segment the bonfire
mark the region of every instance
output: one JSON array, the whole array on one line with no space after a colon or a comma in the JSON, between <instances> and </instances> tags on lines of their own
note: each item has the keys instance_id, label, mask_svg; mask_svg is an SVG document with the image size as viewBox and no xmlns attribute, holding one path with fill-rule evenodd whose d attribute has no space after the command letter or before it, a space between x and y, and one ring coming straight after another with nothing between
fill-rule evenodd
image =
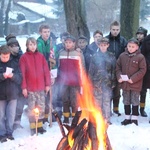
<instances>
[{"instance_id":1,"label":"bonfire","mask_svg":"<svg viewBox=\"0 0 150 150\"><path fill-rule=\"evenodd\" d=\"M82 94L78 94L78 105L80 109L76 112L75 117L74 117L70 126L68 125L62 124L62 123L57 114L57 112L54 112L54 115L60 127L63 138L60 141L57 147L57 150L112 150L111 145L109 139L107 135L107 128L108 126L105 120L102 115L101 109L96 105L94 97L92 93L93 89L92 88L91 83L86 74L80 66L80 69L82 69ZM65 134L64 127L67 128L68 132L69 133Z\"/></svg>"}]
</instances>

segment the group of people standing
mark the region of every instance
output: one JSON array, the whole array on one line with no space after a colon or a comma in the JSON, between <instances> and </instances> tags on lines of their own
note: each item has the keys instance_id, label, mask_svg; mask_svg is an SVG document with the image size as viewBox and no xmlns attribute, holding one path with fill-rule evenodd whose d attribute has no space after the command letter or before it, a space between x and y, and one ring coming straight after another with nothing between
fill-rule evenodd
<instances>
[{"instance_id":1,"label":"group of people standing","mask_svg":"<svg viewBox=\"0 0 150 150\"><path fill-rule=\"evenodd\" d=\"M32 37L29 37L26 42L26 51L24 55L15 36L11 34L6 37L7 44L0 47L0 118L0 141L5 142L9 139L14 140L13 133L14 130L21 127L21 118L25 103L27 106L27 112L29 120L31 132L31 135L34 135L36 131L36 125L34 113L34 108L39 108L38 129L38 133L42 134L47 131L43 128L43 124L48 121L50 106L50 101L52 101L53 107L57 112L60 118L63 116L63 123L69 123L69 118L74 117L78 107L77 100L77 94L82 94L82 81L82 71L85 71L91 81L93 89L91 92L95 98L95 103L101 108L106 123L111 124L110 118L112 113L111 108L111 103L113 103L113 112L119 116L122 114L119 111L119 100L121 96L120 89L123 89L123 99L125 114L125 120L121 122L122 125L126 125L132 123L138 125L139 103L140 101L140 114L144 117L148 117L144 109L145 107L146 92L149 87L148 83L150 71L149 34L147 37L147 30L141 27L137 30L136 38L132 38L128 41L120 35L120 26L119 22L115 21L110 24L110 33L105 38L100 30L96 30L93 34L94 42L90 44L88 39L84 36L81 36L77 39L67 32L63 32L60 36L61 43L56 44L56 38L50 30L49 24L42 24L39 28L40 36L36 39ZM56 121L54 117L52 121Z\"/></svg>"}]
</instances>

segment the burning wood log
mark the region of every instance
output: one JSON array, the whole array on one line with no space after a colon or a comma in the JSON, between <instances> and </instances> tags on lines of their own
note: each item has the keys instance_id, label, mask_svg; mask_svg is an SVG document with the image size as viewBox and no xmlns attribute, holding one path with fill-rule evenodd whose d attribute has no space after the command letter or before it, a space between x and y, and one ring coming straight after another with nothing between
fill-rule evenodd
<instances>
[{"instance_id":1,"label":"burning wood log","mask_svg":"<svg viewBox=\"0 0 150 150\"><path fill-rule=\"evenodd\" d=\"M82 122L79 122L80 117L82 112L81 111L77 111L75 116L72 122L71 126L69 126L68 134L64 136L63 137L60 141L58 145L56 150L99 150L99 144L102 144L100 143L99 143L97 135L96 130L95 124L94 124L86 119L85 118L80 121ZM106 132L106 136L103 138L106 139L106 148L103 150L112 150L112 148L107 134ZM61 120L59 121L61 122ZM88 125L87 123L88 121ZM61 124L63 123L59 123Z\"/></svg>"},{"instance_id":2,"label":"burning wood log","mask_svg":"<svg viewBox=\"0 0 150 150\"><path fill-rule=\"evenodd\" d=\"M53 111L52 113L55 117L56 120L60 128L61 133L64 138L65 136L66 135L64 130L63 125L60 118L59 117L57 111Z\"/></svg>"},{"instance_id":3,"label":"burning wood log","mask_svg":"<svg viewBox=\"0 0 150 150\"><path fill-rule=\"evenodd\" d=\"M84 118L74 129L74 131L72 137L74 140L76 138L81 130L81 128L82 130L84 126L87 122L86 118L85 120Z\"/></svg>"},{"instance_id":4,"label":"burning wood log","mask_svg":"<svg viewBox=\"0 0 150 150\"><path fill-rule=\"evenodd\" d=\"M94 126L90 121L88 125L89 138L91 139L91 143L93 143L91 145L92 149L90 150L97 150L98 148L98 141L96 132L96 128Z\"/></svg>"}]
</instances>

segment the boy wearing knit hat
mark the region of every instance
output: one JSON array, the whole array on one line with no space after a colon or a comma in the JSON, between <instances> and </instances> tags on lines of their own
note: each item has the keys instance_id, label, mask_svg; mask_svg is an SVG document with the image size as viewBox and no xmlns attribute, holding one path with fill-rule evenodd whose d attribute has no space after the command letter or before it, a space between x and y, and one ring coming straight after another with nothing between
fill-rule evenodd
<instances>
[{"instance_id":1,"label":"boy wearing knit hat","mask_svg":"<svg viewBox=\"0 0 150 150\"><path fill-rule=\"evenodd\" d=\"M145 111L145 105L146 99L147 87L146 89L145 83L147 84L148 83L149 83L149 81L147 82L146 80L146 82L143 80L142 91L141 89L140 98L140 113L142 117L147 117L147 113ZM139 27L136 33L136 37L139 42L139 46L142 51L142 44L144 40L147 35L147 31L148 33L147 29L143 28L144 27ZM150 76L148 74L147 76L147 72L144 77L144 79L148 77Z\"/></svg>"},{"instance_id":2,"label":"boy wearing knit hat","mask_svg":"<svg viewBox=\"0 0 150 150\"><path fill-rule=\"evenodd\" d=\"M18 40L17 40L15 35L11 34L10 33L7 37L6 35L6 39L5 37L8 46L11 52L11 56L18 64L20 57L21 57L23 53L19 44ZM14 125L14 129L21 128L22 128L21 123L21 118L23 113L23 109L26 102L26 100L22 94L21 85L18 85L19 90L20 88L17 100L16 114L15 119Z\"/></svg>"},{"instance_id":3,"label":"boy wearing knit hat","mask_svg":"<svg viewBox=\"0 0 150 150\"><path fill-rule=\"evenodd\" d=\"M88 45L88 41L87 37L83 36L80 36L77 41L77 46L82 50L84 57L86 70L88 74L88 72L90 63L92 55L94 54L94 51L89 48Z\"/></svg>"},{"instance_id":4,"label":"boy wearing knit hat","mask_svg":"<svg viewBox=\"0 0 150 150\"><path fill-rule=\"evenodd\" d=\"M64 47L59 53L59 57L58 62L59 66L58 67L58 76L57 78L59 86L59 91L61 94L63 109L63 113L64 119L63 123L69 123L69 118L70 116L74 117L77 110L77 93L81 92L80 91L81 83L81 71L80 67L84 64L84 59L81 51L77 50L76 49L76 39L71 35L70 35L65 38ZM72 111L70 115L70 107Z\"/></svg>"},{"instance_id":5,"label":"boy wearing knit hat","mask_svg":"<svg viewBox=\"0 0 150 150\"><path fill-rule=\"evenodd\" d=\"M147 29L143 28L144 27L139 27L136 33L136 38L139 42L139 47L141 48L142 43L143 39L147 36Z\"/></svg>"},{"instance_id":6,"label":"boy wearing knit hat","mask_svg":"<svg viewBox=\"0 0 150 150\"><path fill-rule=\"evenodd\" d=\"M133 38L128 41L127 47L124 52L120 55L117 61L116 68L116 73L117 79L123 91L123 99L125 115L125 120L120 123L123 125L127 125L131 123L138 125L138 117L139 113L138 112L139 102L140 90L141 92L143 78L145 74L146 70L146 62L144 57L141 53L139 49L139 41L134 38Z\"/></svg>"},{"instance_id":7,"label":"boy wearing knit hat","mask_svg":"<svg viewBox=\"0 0 150 150\"><path fill-rule=\"evenodd\" d=\"M0 142L5 142L8 140L6 139L14 140L13 133L13 127L15 118L17 101L19 91L18 86L20 83L21 85L21 78L22 80L21 73L19 67L19 66L15 61L15 60L10 57L11 53L11 52L8 46L6 45L4 45L0 47L0 80L3 82L0 82L0 115Z\"/></svg>"},{"instance_id":8,"label":"boy wearing knit hat","mask_svg":"<svg viewBox=\"0 0 150 150\"><path fill-rule=\"evenodd\" d=\"M115 69L116 61L115 57L112 53L108 51L109 43L109 39L103 37L97 41L98 45L99 49L98 47L97 53L95 53L91 59L89 70L89 75L92 82L94 88L93 91L95 98L96 104L101 108L102 112L103 115L107 124L111 124L110 120L111 108L111 101L113 88L116 86L116 82Z\"/></svg>"}]
</instances>

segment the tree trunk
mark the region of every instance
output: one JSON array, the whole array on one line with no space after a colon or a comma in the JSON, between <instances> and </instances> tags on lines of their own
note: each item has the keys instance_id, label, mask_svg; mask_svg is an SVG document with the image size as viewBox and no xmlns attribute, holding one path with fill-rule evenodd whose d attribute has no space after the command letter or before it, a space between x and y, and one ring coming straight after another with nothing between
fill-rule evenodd
<instances>
[{"instance_id":1,"label":"tree trunk","mask_svg":"<svg viewBox=\"0 0 150 150\"><path fill-rule=\"evenodd\" d=\"M4 34L7 35L8 35L8 31L9 25L8 21L9 17L9 15L8 17L11 6L11 1L13 0L9 0L5 14L5 24L4 28L5 26L4 30Z\"/></svg>"},{"instance_id":2,"label":"tree trunk","mask_svg":"<svg viewBox=\"0 0 150 150\"><path fill-rule=\"evenodd\" d=\"M86 36L89 40L90 39L90 35L86 20L85 2L85 0L63 0L65 13L66 19L67 31L71 34L77 38L82 35Z\"/></svg>"},{"instance_id":3,"label":"tree trunk","mask_svg":"<svg viewBox=\"0 0 150 150\"><path fill-rule=\"evenodd\" d=\"M4 36L3 25L3 16L4 12L3 14L4 8L4 4L5 0L3 0L1 1L0 14L0 37L3 37Z\"/></svg>"},{"instance_id":4,"label":"tree trunk","mask_svg":"<svg viewBox=\"0 0 150 150\"><path fill-rule=\"evenodd\" d=\"M140 4L140 0L121 0L121 13L120 17L121 27L121 35L122 35L127 39L129 39L135 36L136 30L138 29L139 25L139 16Z\"/></svg>"}]
</instances>

